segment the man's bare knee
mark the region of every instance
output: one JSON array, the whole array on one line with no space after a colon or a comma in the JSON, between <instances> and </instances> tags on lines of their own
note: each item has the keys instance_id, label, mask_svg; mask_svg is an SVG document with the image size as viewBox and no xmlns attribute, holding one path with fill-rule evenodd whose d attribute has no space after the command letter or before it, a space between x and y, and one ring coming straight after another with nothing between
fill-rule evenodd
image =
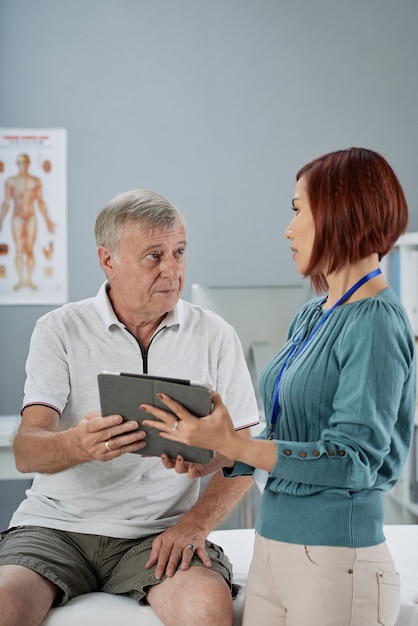
<instances>
[{"instance_id":1,"label":"man's bare knee","mask_svg":"<svg viewBox=\"0 0 418 626\"><path fill-rule=\"evenodd\" d=\"M194 626L198 624L205 624L205 626L231 626L233 619L232 599L229 587L221 575L214 571L199 567L193 567L186 571L179 571L171 578L156 586L150 588L148 595L148 601L156 614L166 626Z\"/></svg>"},{"instance_id":2,"label":"man's bare knee","mask_svg":"<svg viewBox=\"0 0 418 626\"><path fill-rule=\"evenodd\" d=\"M0 569L0 601L2 626L38 626L44 618L52 605L57 593L57 587L41 575L25 567L18 565L2 565Z\"/></svg>"}]
</instances>

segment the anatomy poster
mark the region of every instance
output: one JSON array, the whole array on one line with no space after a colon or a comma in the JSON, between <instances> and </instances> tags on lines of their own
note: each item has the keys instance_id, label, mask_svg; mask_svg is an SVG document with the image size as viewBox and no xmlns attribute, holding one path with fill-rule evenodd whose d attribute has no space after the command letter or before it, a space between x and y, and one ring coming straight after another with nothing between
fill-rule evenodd
<instances>
[{"instance_id":1,"label":"anatomy poster","mask_svg":"<svg viewBox=\"0 0 418 626\"><path fill-rule=\"evenodd\" d=\"M31 304L64 304L67 300L68 289L67 266L67 135L64 129L2 129L0 131L0 304L6 305Z\"/></svg>"}]
</instances>

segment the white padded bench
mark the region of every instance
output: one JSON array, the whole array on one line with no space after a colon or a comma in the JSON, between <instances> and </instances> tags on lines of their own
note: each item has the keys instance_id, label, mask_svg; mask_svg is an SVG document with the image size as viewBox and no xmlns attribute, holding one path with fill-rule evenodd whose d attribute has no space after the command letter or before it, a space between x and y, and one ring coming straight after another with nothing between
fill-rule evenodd
<instances>
[{"instance_id":1,"label":"white padded bench","mask_svg":"<svg viewBox=\"0 0 418 626\"><path fill-rule=\"evenodd\" d=\"M162 626L161 622L155 615L150 607L139 606L131 597L113 595L102 593L90 593L75 598L62 607L52 609L41 626L89 626L96 624L103 626L114 626L118 624L125 626ZM396 626L418 626L418 525L387 525L385 529L385 534L401 577L401 609ZM222 546L233 564L234 570L234 581L244 586L252 554L254 533L253 529L215 530L210 536L211 540ZM245 587L234 601L234 626L241 626Z\"/></svg>"}]
</instances>

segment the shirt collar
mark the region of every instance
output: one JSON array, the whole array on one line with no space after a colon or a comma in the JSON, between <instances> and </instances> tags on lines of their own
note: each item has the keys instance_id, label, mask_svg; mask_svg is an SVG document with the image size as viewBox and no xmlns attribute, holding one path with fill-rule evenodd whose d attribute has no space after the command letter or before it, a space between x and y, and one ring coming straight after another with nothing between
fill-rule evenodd
<instances>
[{"instance_id":1,"label":"shirt collar","mask_svg":"<svg viewBox=\"0 0 418 626\"><path fill-rule=\"evenodd\" d=\"M107 290L109 285L108 281L105 281L100 288L94 300L94 305L96 310L104 325L109 329L114 325L125 328L124 324L118 319L114 311L108 295ZM159 327L165 326L165 327L177 325L181 326L181 325L184 320L184 302L180 299L171 311L169 311L161 323Z\"/></svg>"}]
</instances>

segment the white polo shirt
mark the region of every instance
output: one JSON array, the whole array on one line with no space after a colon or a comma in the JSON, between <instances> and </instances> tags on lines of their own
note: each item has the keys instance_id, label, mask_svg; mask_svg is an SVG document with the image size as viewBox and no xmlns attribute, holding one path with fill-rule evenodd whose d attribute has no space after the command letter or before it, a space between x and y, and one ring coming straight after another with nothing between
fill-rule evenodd
<instances>
[{"instance_id":1,"label":"white polo shirt","mask_svg":"<svg viewBox=\"0 0 418 626\"><path fill-rule=\"evenodd\" d=\"M104 370L177 377L201 382L218 391L229 410L236 428L247 427L258 423L258 412L253 387L239 340L234 329L216 314L181 300L165 318L157 329L145 354L135 338L116 317L108 298L105 282L96 297L68 304L45 315L38 320L32 336L26 367L27 375L23 407L32 404L44 404L54 407L60 414L60 429L66 429L78 423L89 411L100 410L97 375ZM159 458L149 458L134 454L127 454L108 462L91 461L55 474L37 474L27 496L14 515L10 525L33 524L77 532L129 538L148 536L172 525L192 506L198 497L199 482L164 468Z\"/></svg>"}]
</instances>

